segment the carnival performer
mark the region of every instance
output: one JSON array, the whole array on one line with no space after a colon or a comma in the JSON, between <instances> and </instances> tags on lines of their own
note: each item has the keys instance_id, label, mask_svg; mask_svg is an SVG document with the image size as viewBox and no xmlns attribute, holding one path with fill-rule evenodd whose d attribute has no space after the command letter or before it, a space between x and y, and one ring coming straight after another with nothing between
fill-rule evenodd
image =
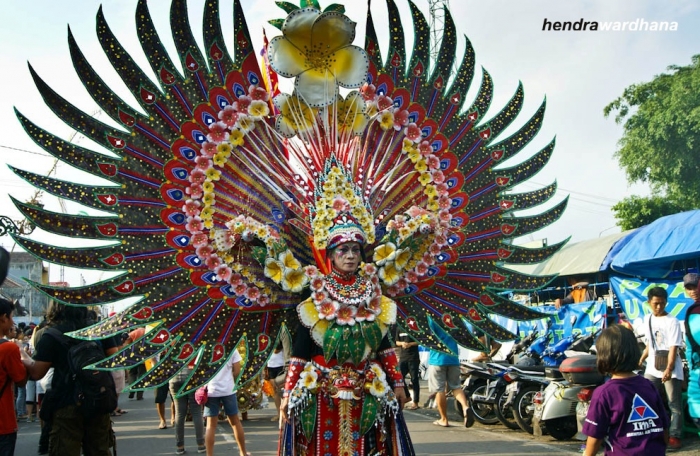
<instances>
[{"instance_id":1,"label":"carnival performer","mask_svg":"<svg viewBox=\"0 0 700 456\"><path fill-rule=\"evenodd\" d=\"M323 453L344 455L387 454L413 454L412 445L400 411L406 399L403 380L393 348L387 336L388 325L394 323L396 303L382 295L376 277L366 273L369 268L360 269L366 236L357 220L349 213L340 213L330 230L327 251L331 272L311 283L312 296L298 306L301 324L296 333L281 408L286 424L281 432L280 455L316 454L323 443ZM330 308L336 310L334 318L326 319L329 323L323 333L315 329L323 317L323 313L315 311L323 301L330 299ZM361 333L355 330L356 326L361 328Z\"/></svg>"}]
</instances>

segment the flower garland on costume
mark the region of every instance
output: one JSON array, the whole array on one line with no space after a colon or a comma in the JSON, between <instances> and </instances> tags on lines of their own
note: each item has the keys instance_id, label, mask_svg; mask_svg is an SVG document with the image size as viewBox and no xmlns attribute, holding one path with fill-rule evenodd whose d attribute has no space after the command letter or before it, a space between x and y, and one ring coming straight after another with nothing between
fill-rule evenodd
<instances>
[{"instance_id":1,"label":"flower garland on costume","mask_svg":"<svg viewBox=\"0 0 700 456\"><path fill-rule=\"evenodd\" d=\"M381 299L382 293L376 273L376 267L372 264L364 264L360 267L361 274L352 276L355 280L351 283L344 284L337 279L338 275L335 271L325 277L316 269L314 276L310 276L310 287L312 291L311 297L320 319L329 321L341 326L351 326L361 322L373 322L381 313Z\"/></svg>"},{"instance_id":2,"label":"flower garland on costume","mask_svg":"<svg viewBox=\"0 0 700 456\"><path fill-rule=\"evenodd\" d=\"M429 267L435 264L435 258L448 243L449 218L412 206L406 214L397 216L387 224L387 232L384 243L377 246L374 251L373 259L376 265L380 267L377 275L387 287L387 294L395 296L405 289L412 283L420 282L429 272ZM423 240L416 239L416 234L424 236Z\"/></svg>"}]
</instances>

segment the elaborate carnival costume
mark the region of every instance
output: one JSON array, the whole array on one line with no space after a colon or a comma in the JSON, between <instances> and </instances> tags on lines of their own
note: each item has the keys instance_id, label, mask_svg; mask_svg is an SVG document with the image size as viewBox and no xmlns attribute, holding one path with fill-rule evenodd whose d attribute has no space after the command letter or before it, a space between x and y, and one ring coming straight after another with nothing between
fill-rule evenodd
<instances>
[{"instance_id":1,"label":"elaborate carnival costume","mask_svg":"<svg viewBox=\"0 0 700 456\"><path fill-rule=\"evenodd\" d=\"M216 1L205 3L202 53L189 28L186 0L172 1L171 26L183 73L170 61L143 0L138 3L136 17L139 39L157 82L146 76L112 34L100 10L96 32L105 54L139 104L139 110L122 101L94 71L69 31L69 45L76 72L101 110L120 126L114 127L82 112L54 91L29 67L45 103L67 124L110 152L100 153L59 139L18 113L19 120L35 142L64 163L112 182L103 186L67 182L12 168L18 175L42 190L108 215L69 215L14 201L28 220L45 230L63 236L106 241L102 247L77 248L53 246L15 235L22 248L51 263L121 273L92 285L64 288L33 284L52 298L73 305L100 305L139 295L139 302L94 326L75 332L76 337L101 338L148 325L154 328L97 367L115 369L135 366L159 354L160 363L130 385L132 389L152 388L165 383L193 359L197 365L179 393L192 391L216 374L239 343L246 344L249 355L240 385L264 367L281 327L308 333L322 356L299 361L288 383L292 413L298 417L297 440L320 455L325 451L319 440L330 405L318 391L333 397L334 415L360 418L333 437L343 450L347 437L376 432L372 448L399 454L413 451L390 438L401 418L389 388L399 382L385 339L386 326L395 321L424 346L447 350L428 329L429 318L467 348L484 349L470 330L475 327L499 341L516 337L489 318L490 313L517 319L541 318L540 314L502 297L501 290L534 290L552 279L521 274L504 266L543 261L563 244L533 250L512 245L512 239L538 230L561 216L566 200L537 215L517 216L513 212L538 206L553 196L557 186L517 194L508 190L538 172L552 155L553 142L518 165L501 165L524 148L541 127L545 104L511 136L495 141L517 116L524 100L521 86L501 112L486 120L494 87L485 70L472 105L464 104L474 73L474 53L469 41L453 78L457 33L448 11L437 61L430 61L430 30L422 13L410 2L415 44L408 61L401 22L394 0L389 0L389 59L382 60L371 12L368 16L364 49L353 45L355 26L338 3L323 10L316 0L302 0L301 7L280 1L289 16L270 22L283 32L270 43L261 70L239 1L234 0L233 59L225 50ZM336 277L325 263L325 250L340 225L353 224L369 259L352 279ZM277 92L276 75L295 79L292 94ZM363 453L365 439L353 439L352 452ZM300 295L310 288L311 297L299 305Z\"/></svg>"}]
</instances>

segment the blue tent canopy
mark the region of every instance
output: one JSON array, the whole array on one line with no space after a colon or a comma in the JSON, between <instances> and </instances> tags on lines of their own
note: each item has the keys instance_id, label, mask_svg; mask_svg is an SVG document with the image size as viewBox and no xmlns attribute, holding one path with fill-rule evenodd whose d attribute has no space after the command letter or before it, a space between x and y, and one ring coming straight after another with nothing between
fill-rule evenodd
<instances>
[{"instance_id":1,"label":"blue tent canopy","mask_svg":"<svg viewBox=\"0 0 700 456\"><path fill-rule=\"evenodd\" d=\"M676 262L700 257L700 210L695 210L663 217L650 224L638 229L636 233L612 260L611 268L617 272L632 276L650 278L663 278L669 275L673 270Z\"/></svg>"}]
</instances>

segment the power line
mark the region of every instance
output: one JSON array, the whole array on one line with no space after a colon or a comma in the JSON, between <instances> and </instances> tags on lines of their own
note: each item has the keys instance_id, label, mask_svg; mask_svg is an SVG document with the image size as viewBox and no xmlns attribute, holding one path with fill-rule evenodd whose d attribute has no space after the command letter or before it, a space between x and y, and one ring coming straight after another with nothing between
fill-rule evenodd
<instances>
[{"instance_id":1,"label":"power line","mask_svg":"<svg viewBox=\"0 0 700 456\"><path fill-rule=\"evenodd\" d=\"M49 154L37 152L19 148L14 147L0 144L0 148L28 153L36 155L45 156L43 157L53 158L53 156Z\"/></svg>"}]
</instances>

